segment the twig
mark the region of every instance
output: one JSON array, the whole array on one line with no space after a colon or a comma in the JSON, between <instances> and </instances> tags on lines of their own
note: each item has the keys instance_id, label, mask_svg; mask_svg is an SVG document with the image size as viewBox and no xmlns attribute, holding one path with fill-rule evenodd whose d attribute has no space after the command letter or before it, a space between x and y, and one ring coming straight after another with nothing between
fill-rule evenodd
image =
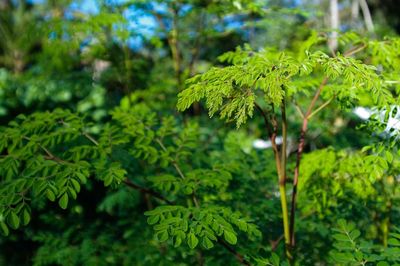
<instances>
[{"instance_id":1,"label":"twig","mask_svg":"<svg viewBox=\"0 0 400 266\"><path fill-rule=\"evenodd\" d=\"M268 116L260 106L256 103L255 102L255 106L262 116L264 120L265 126L267 130L268 136L270 139L271 143L274 153L275 159L277 166L277 170L279 177L280 175L281 165L280 161L280 157L278 147L276 143L277 129L277 124L276 117L273 117L269 118ZM271 128L270 122L271 121L272 126Z\"/></svg>"},{"instance_id":2,"label":"twig","mask_svg":"<svg viewBox=\"0 0 400 266\"><path fill-rule=\"evenodd\" d=\"M271 241L270 240L271 246L271 250L274 251L275 251L278 246L280 242L284 237L283 233L277 240Z\"/></svg>"},{"instance_id":3,"label":"twig","mask_svg":"<svg viewBox=\"0 0 400 266\"><path fill-rule=\"evenodd\" d=\"M181 178L184 179L185 179L185 176L179 166L175 160L171 162L173 163L172 164L178 173ZM167 151L167 149L159 138L156 138L155 140L160 146L164 151Z\"/></svg>"},{"instance_id":4,"label":"twig","mask_svg":"<svg viewBox=\"0 0 400 266\"><path fill-rule=\"evenodd\" d=\"M309 115L308 114L308 119L309 119L324 108L333 100L333 97L331 98L327 101L324 103Z\"/></svg>"},{"instance_id":5,"label":"twig","mask_svg":"<svg viewBox=\"0 0 400 266\"><path fill-rule=\"evenodd\" d=\"M243 265L250 266L251 264L239 253L232 247L223 240L220 238L218 238L218 243L220 244L224 247L231 253L235 256L238 261Z\"/></svg>"},{"instance_id":6,"label":"twig","mask_svg":"<svg viewBox=\"0 0 400 266\"><path fill-rule=\"evenodd\" d=\"M173 160L172 163L172 164L178 173L182 180L183 179L184 181L185 177L185 174L184 176L183 172L176 161L177 160ZM192 200L194 204L198 209L199 207L199 201L196 196L196 194L194 191L192 194ZM156 138L155 140L160 146L164 151L167 151L167 149L159 138Z\"/></svg>"},{"instance_id":7,"label":"twig","mask_svg":"<svg viewBox=\"0 0 400 266\"><path fill-rule=\"evenodd\" d=\"M356 47L353 48L344 53L343 52L343 56L347 57L356 54L354 53L359 53L357 52L361 51L367 47L367 44L364 43L363 45Z\"/></svg>"},{"instance_id":8,"label":"twig","mask_svg":"<svg viewBox=\"0 0 400 266\"><path fill-rule=\"evenodd\" d=\"M291 247L295 247L295 237L294 230L295 218L295 214L297 195L297 191L299 172L300 163L305 143L305 137L307 129L309 116L310 116L315 105L319 97L322 90L327 83L328 79L329 78L325 77L316 92L310 104L304 117L302 126L301 130L297 153L296 164L294 171L293 185L292 192L291 208L290 219L290 243Z\"/></svg>"},{"instance_id":9,"label":"twig","mask_svg":"<svg viewBox=\"0 0 400 266\"><path fill-rule=\"evenodd\" d=\"M146 194L149 194L156 198L157 198L171 205L174 205L174 203L167 199L163 196L157 192L147 188L139 186L128 179L125 179L124 181L123 179L123 183L129 187L140 191Z\"/></svg>"},{"instance_id":10,"label":"twig","mask_svg":"<svg viewBox=\"0 0 400 266\"><path fill-rule=\"evenodd\" d=\"M70 163L58 157L51 152L45 147L40 143L38 141L37 144L46 154L47 155L43 156L46 160L51 160L57 162L61 164L66 164ZM22 138L29 141L32 141L32 139L28 137L24 136Z\"/></svg>"},{"instance_id":11,"label":"twig","mask_svg":"<svg viewBox=\"0 0 400 266\"><path fill-rule=\"evenodd\" d=\"M94 144L97 146L99 146L99 144L90 134L86 132L82 132L82 135L86 137L88 139Z\"/></svg>"},{"instance_id":12,"label":"twig","mask_svg":"<svg viewBox=\"0 0 400 266\"><path fill-rule=\"evenodd\" d=\"M301 109L300 106L297 105L295 101L294 104L297 111L301 117L303 120L304 118L304 114Z\"/></svg>"}]
</instances>

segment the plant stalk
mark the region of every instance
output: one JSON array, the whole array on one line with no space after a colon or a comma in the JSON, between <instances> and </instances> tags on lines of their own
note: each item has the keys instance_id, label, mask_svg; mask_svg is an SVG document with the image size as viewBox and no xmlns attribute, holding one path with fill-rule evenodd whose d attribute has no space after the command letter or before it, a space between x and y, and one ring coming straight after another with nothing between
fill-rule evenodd
<instances>
[{"instance_id":1,"label":"plant stalk","mask_svg":"<svg viewBox=\"0 0 400 266\"><path fill-rule=\"evenodd\" d=\"M286 106L286 101L284 97L281 106L282 130L282 137L281 156L280 163L279 186L281 204L283 221L284 234L286 249L286 255L290 262L293 258L290 247L290 238L289 215L286 194L286 168L287 156L286 152L287 148L287 129Z\"/></svg>"},{"instance_id":2,"label":"plant stalk","mask_svg":"<svg viewBox=\"0 0 400 266\"><path fill-rule=\"evenodd\" d=\"M278 124L276 118L274 114L269 118L262 108L256 103L255 106L262 116L267 130L268 135L270 139L274 155L279 182L279 188L281 205L283 224L284 237L285 241L286 249L286 255L291 262L293 257L289 248L290 240L289 219L287 203L286 192L286 180L285 171L282 170L287 167L282 165L280 154L276 143L277 129ZM282 114L285 119L282 119L285 121L283 127L284 127L285 135L287 134L286 114L285 109ZM286 152L283 152L285 155L284 163L286 164ZM285 151L286 149L286 143L285 145Z\"/></svg>"}]
</instances>

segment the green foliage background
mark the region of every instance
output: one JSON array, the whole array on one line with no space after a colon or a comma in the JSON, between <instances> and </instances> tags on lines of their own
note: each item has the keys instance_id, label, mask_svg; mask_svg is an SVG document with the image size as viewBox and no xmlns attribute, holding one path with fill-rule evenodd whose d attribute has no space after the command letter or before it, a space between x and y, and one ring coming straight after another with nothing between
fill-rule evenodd
<instances>
[{"instance_id":1,"label":"green foliage background","mask_svg":"<svg viewBox=\"0 0 400 266\"><path fill-rule=\"evenodd\" d=\"M398 6L391 1L367 1L374 23L373 32L365 26L365 14L354 16L354 1L340 1L340 24L337 50L328 47L334 33L329 26L329 1L236 1L224 0L146 1L93 1L91 11L84 10L85 1L0 1L0 265L360 265L400 265L400 167L399 136L400 50ZM282 194L273 143L267 148L257 148L256 142L270 138L265 122L279 116L285 122L274 131L280 138L287 125L287 148L278 143L280 153L287 150L287 163L284 167L287 190ZM300 170L295 225L295 245L287 246L283 223L282 198L291 199L295 169ZM295 167L303 120L308 120L300 166ZM363 121L353 111L361 107L371 111L371 116ZM316 91L322 88L314 110L307 111Z\"/></svg>"}]
</instances>

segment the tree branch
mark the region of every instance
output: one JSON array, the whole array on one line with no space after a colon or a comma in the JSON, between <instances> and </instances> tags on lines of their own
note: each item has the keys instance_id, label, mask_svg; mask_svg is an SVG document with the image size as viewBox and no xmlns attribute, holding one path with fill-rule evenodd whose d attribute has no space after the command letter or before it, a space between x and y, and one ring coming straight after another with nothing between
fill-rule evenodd
<instances>
[{"instance_id":1,"label":"tree branch","mask_svg":"<svg viewBox=\"0 0 400 266\"><path fill-rule=\"evenodd\" d=\"M174 205L174 203L167 199L163 196L157 192L147 188L141 186L134 183L128 179L123 180L123 182L125 185L129 187L140 191L146 194L152 195L152 196L161 200L171 205Z\"/></svg>"},{"instance_id":2,"label":"tree branch","mask_svg":"<svg viewBox=\"0 0 400 266\"><path fill-rule=\"evenodd\" d=\"M308 119L310 119L317 113L327 106L333 99L333 97L331 98L320 106L314 111L310 114L308 115Z\"/></svg>"},{"instance_id":3,"label":"tree branch","mask_svg":"<svg viewBox=\"0 0 400 266\"><path fill-rule=\"evenodd\" d=\"M276 143L277 129L277 122L275 117L269 118L268 116L262 108L256 103L255 102L255 106L262 116L263 117L268 136L271 142L272 147L273 149L276 162L278 175L280 176L281 165L280 161L280 157L278 147ZM269 121L271 121L272 127L271 126Z\"/></svg>"},{"instance_id":4,"label":"tree branch","mask_svg":"<svg viewBox=\"0 0 400 266\"><path fill-rule=\"evenodd\" d=\"M295 214L297 195L297 191L299 172L300 163L303 151L305 144L305 137L307 130L308 124L308 120L315 114L330 103L331 99L323 104L313 112L313 109L320 95L322 90L327 83L329 77L325 77L316 92L311 102L303 119L302 127L300 133L299 143L298 145L296 163L294 173L292 193L291 207L290 220L290 244L293 248L295 245L295 236L294 232L295 220ZM358 47L353 48L343 53L344 56L350 56L366 48L368 44L364 44Z\"/></svg>"},{"instance_id":5,"label":"tree branch","mask_svg":"<svg viewBox=\"0 0 400 266\"><path fill-rule=\"evenodd\" d=\"M308 108L303 120L302 127L300 132L300 136L297 153L296 163L294 171L293 185L292 192L291 208L290 219L290 244L293 248L295 245L295 236L294 232L295 218L295 213L297 197L297 191L299 172L300 163L303 151L305 144L305 137L307 130L309 116L312 114L312 110L314 107L319 97L322 90L327 83L328 79L329 78L325 77L316 92Z\"/></svg>"},{"instance_id":6,"label":"tree branch","mask_svg":"<svg viewBox=\"0 0 400 266\"><path fill-rule=\"evenodd\" d=\"M60 158L55 155L49 150L45 147L39 142L35 143L47 154L44 156L43 157L47 160L51 160L57 162L61 164L66 164L70 163ZM32 141L32 139L28 137L24 136L22 138L29 141Z\"/></svg>"},{"instance_id":7,"label":"tree branch","mask_svg":"<svg viewBox=\"0 0 400 266\"><path fill-rule=\"evenodd\" d=\"M84 136L94 144L97 146L99 146L99 144L90 134L86 132L82 132L83 137Z\"/></svg>"},{"instance_id":8,"label":"tree branch","mask_svg":"<svg viewBox=\"0 0 400 266\"><path fill-rule=\"evenodd\" d=\"M349 51L344 52L343 55L343 56L347 57L357 53L361 51L367 47L367 43L366 45L365 43L361 45L348 50Z\"/></svg>"},{"instance_id":9,"label":"tree branch","mask_svg":"<svg viewBox=\"0 0 400 266\"><path fill-rule=\"evenodd\" d=\"M239 262L243 265L250 266L251 264L239 253L232 247L223 240L220 238L218 238L218 243L220 244L231 253L233 254L238 261Z\"/></svg>"}]
</instances>

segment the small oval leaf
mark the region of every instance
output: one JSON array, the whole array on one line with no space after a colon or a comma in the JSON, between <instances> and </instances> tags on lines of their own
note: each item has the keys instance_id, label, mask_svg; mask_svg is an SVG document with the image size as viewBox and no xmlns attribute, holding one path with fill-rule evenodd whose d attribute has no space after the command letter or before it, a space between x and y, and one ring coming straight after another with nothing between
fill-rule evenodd
<instances>
[{"instance_id":1,"label":"small oval leaf","mask_svg":"<svg viewBox=\"0 0 400 266\"><path fill-rule=\"evenodd\" d=\"M192 233L189 233L188 236L188 242L187 240L188 246L192 249L194 249L197 245L199 241L197 237Z\"/></svg>"},{"instance_id":2,"label":"small oval leaf","mask_svg":"<svg viewBox=\"0 0 400 266\"><path fill-rule=\"evenodd\" d=\"M9 234L9 230L7 226L4 222L0 222L0 228L2 229L2 233L6 236L10 235Z\"/></svg>"},{"instance_id":3,"label":"small oval leaf","mask_svg":"<svg viewBox=\"0 0 400 266\"><path fill-rule=\"evenodd\" d=\"M18 228L20 224L20 220L17 214L13 211L8 215L8 222L13 229L17 229Z\"/></svg>"},{"instance_id":4,"label":"small oval leaf","mask_svg":"<svg viewBox=\"0 0 400 266\"><path fill-rule=\"evenodd\" d=\"M232 232L225 230L224 233L224 237L226 241L230 244L235 245L237 242L237 236Z\"/></svg>"},{"instance_id":5,"label":"small oval leaf","mask_svg":"<svg viewBox=\"0 0 400 266\"><path fill-rule=\"evenodd\" d=\"M66 193L64 193L62 197L61 197L59 201L59 205L62 209L66 209L68 205L68 194Z\"/></svg>"},{"instance_id":6,"label":"small oval leaf","mask_svg":"<svg viewBox=\"0 0 400 266\"><path fill-rule=\"evenodd\" d=\"M30 221L31 217L29 211L26 209L25 208L22 214L22 219L23 225L27 225Z\"/></svg>"}]
</instances>

